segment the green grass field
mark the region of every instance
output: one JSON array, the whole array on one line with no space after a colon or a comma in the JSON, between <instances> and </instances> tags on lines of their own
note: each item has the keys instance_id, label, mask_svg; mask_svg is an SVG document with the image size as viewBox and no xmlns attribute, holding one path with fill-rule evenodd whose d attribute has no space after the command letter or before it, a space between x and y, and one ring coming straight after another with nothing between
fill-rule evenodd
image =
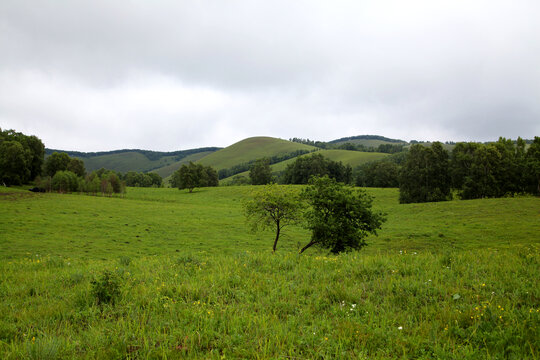
<instances>
[{"instance_id":1,"label":"green grass field","mask_svg":"<svg viewBox=\"0 0 540 360\"><path fill-rule=\"evenodd\" d=\"M307 145L270 137L253 137L245 139L226 148L213 153L199 160L200 163L206 166L212 166L217 170L229 168L236 165L259 159L264 157L268 157L290 153L299 150L306 150L310 151L317 148Z\"/></svg>"},{"instance_id":2,"label":"green grass field","mask_svg":"<svg viewBox=\"0 0 540 360\"><path fill-rule=\"evenodd\" d=\"M540 198L528 197L399 205L397 189L366 189L375 198L374 206L388 215L379 236L369 238L369 246L359 252L330 256L324 250L311 249L299 257L296 250L308 241L310 235L300 227L286 228L275 255L271 253L273 233L250 234L244 221L242 203L254 188L246 186L199 189L190 194L176 189L129 188L125 197L112 198L77 195L40 194L0 187L0 359L109 358L257 358L306 359L321 358L358 359L389 358L453 359L460 358L539 358L540 316ZM96 293L104 283L100 281L108 270L119 291L112 303L97 303Z\"/></svg>"}]
</instances>

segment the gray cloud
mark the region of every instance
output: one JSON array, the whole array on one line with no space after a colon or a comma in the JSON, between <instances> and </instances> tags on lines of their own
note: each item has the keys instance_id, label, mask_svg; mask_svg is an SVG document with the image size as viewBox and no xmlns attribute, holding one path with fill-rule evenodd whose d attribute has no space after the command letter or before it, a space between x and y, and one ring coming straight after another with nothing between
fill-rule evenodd
<instances>
[{"instance_id":1,"label":"gray cloud","mask_svg":"<svg viewBox=\"0 0 540 360\"><path fill-rule=\"evenodd\" d=\"M323 140L368 133L406 139L447 140L492 140L500 136L529 138L540 134L540 35L540 5L535 1L339 1L335 2L171 1L66 1L50 2L3 0L0 9L0 126L39 135L49 147L89 151L129 148L172 150L203 146L225 146L249 136L306 137Z\"/></svg>"}]
</instances>

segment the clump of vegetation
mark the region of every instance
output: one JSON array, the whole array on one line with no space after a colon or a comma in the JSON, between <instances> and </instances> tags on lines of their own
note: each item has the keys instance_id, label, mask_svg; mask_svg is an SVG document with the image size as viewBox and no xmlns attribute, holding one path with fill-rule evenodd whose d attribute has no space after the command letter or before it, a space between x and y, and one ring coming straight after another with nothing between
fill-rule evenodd
<instances>
[{"instance_id":1,"label":"clump of vegetation","mask_svg":"<svg viewBox=\"0 0 540 360\"><path fill-rule=\"evenodd\" d=\"M32 180L36 177L41 174L41 169L44 159L45 150L44 145L40 139L35 136L28 136L13 130L2 130L0 127L0 184L4 184L7 186L24 184Z\"/></svg>"},{"instance_id":2,"label":"clump of vegetation","mask_svg":"<svg viewBox=\"0 0 540 360\"><path fill-rule=\"evenodd\" d=\"M301 249L301 253L310 247L316 245L328 249L333 253L338 253L350 250L358 250L367 245L365 238L370 234L375 234L385 220L383 214L372 211L372 199L365 192L347 187L326 176L321 178L312 178L308 187L303 190L302 197L307 200L310 207L306 214L306 226L312 233L310 242Z\"/></svg>"},{"instance_id":3,"label":"clump of vegetation","mask_svg":"<svg viewBox=\"0 0 540 360\"><path fill-rule=\"evenodd\" d=\"M92 296L95 298L96 304L100 305L107 304L114 304L117 299L120 295L121 285L121 280L119 276L114 272L106 270L102 273L100 278L92 280L91 284L92 286Z\"/></svg>"},{"instance_id":4,"label":"clump of vegetation","mask_svg":"<svg viewBox=\"0 0 540 360\"><path fill-rule=\"evenodd\" d=\"M327 176L334 179L339 182L347 183L348 184L352 182L352 169L350 165L345 165L341 162L337 162L326 158L320 154L314 154L309 156L299 157L292 163L288 165L281 178L281 182L288 184L307 184L311 177L318 177Z\"/></svg>"},{"instance_id":5,"label":"clump of vegetation","mask_svg":"<svg viewBox=\"0 0 540 360\"><path fill-rule=\"evenodd\" d=\"M262 158L255 161L255 162L250 168L249 177L252 185L265 185L271 183L273 179L272 177L272 173L270 165L270 159L266 158Z\"/></svg>"},{"instance_id":6,"label":"clump of vegetation","mask_svg":"<svg viewBox=\"0 0 540 360\"><path fill-rule=\"evenodd\" d=\"M211 166L204 166L201 164L196 164L190 161L189 164L182 165L171 177L170 182L171 187L175 187L181 190L186 188L191 193L195 188L202 187L214 187L219 185L218 174Z\"/></svg>"}]
</instances>

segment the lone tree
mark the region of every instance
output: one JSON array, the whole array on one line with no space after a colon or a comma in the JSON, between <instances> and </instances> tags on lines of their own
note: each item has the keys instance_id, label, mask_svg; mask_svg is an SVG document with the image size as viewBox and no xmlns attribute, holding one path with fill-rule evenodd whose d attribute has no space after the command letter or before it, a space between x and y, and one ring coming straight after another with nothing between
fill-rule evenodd
<instances>
[{"instance_id":1,"label":"lone tree","mask_svg":"<svg viewBox=\"0 0 540 360\"><path fill-rule=\"evenodd\" d=\"M302 204L300 200L298 192L293 188L275 184L271 184L253 193L253 198L245 203L245 213L247 221L251 224L253 232L270 228L275 228L276 232L275 239L273 245L273 250L275 253L280 234L283 228L288 225L297 224L301 221L301 212Z\"/></svg>"},{"instance_id":2,"label":"lone tree","mask_svg":"<svg viewBox=\"0 0 540 360\"><path fill-rule=\"evenodd\" d=\"M249 176L251 180L251 184L256 185L263 185L268 184L272 182L272 175L270 165L270 159L266 158L262 158L255 161L255 162L251 167Z\"/></svg>"},{"instance_id":3,"label":"lone tree","mask_svg":"<svg viewBox=\"0 0 540 360\"><path fill-rule=\"evenodd\" d=\"M337 253L350 250L358 250L368 244L364 241L368 234L376 234L376 230L380 228L385 219L383 213L376 213L372 211L372 198L362 191L353 189L325 175L324 177L310 179L310 185L302 193L302 197L312 206L306 213L306 227L312 231L311 241L301 249L300 254L313 245L329 249L333 253Z\"/></svg>"},{"instance_id":4,"label":"lone tree","mask_svg":"<svg viewBox=\"0 0 540 360\"><path fill-rule=\"evenodd\" d=\"M184 189L188 189L190 193L197 187L218 186L217 172L213 168L204 166L200 164L195 164L190 161L188 165L184 164L173 175L170 181L171 186L177 187L181 190Z\"/></svg>"}]
</instances>

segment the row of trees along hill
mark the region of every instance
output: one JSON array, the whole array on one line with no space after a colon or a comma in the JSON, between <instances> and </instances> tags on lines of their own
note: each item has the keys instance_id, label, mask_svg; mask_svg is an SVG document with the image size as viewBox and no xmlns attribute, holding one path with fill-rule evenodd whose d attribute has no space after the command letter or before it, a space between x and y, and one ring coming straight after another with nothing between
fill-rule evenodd
<instances>
[{"instance_id":1,"label":"row of trees along hill","mask_svg":"<svg viewBox=\"0 0 540 360\"><path fill-rule=\"evenodd\" d=\"M392 139L376 135L360 135L362 136L347 137L328 142L316 141L308 139L296 138L290 138L289 141L295 142L317 147L321 149L336 149L357 151L364 152L373 152L388 153L390 154L402 152L407 144L405 141L401 140ZM376 146L368 146L354 141L359 141L360 140L373 140L385 142Z\"/></svg>"},{"instance_id":2,"label":"row of trees along hill","mask_svg":"<svg viewBox=\"0 0 540 360\"><path fill-rule=\"evenodd\" d=\"M71 157L65 152L54 152L45 159L45 147L41 140L35 136L28 136L13 130L0 130L0 183L7 186L27 184L34 180L36 185L35 191L79 192L111 194L116 193L123 193L126 186L157 187L162 187L162 177L155 173L142 173L130 172L123 174L109 170L101 169L86 175L84 161L78 158Z\"/></svg>"},{"instance_id":3,"label":"row of trees along hill","mask_svg":"<svg viewBox=\"0 0 540 360\"><path fill-rule=\"evenodd\" d=\"M250 183L254 185L262 185L277 181L282 184L308 184L310 177L321 177L326 176L339 182L348 184L352 183L353 177L351 165L345 165L341 162L337 162L326 158L320 154L313 154L311 155L298 157L293 163L288 164L284 172L275 179L272 175L272 171L270 166L271 162L268 158L258 159L251 165L249 176Z\"/></svg>"},{"instance_id":4,"label":"row of trees along hill","mask_svg":"<svg viewBox=\"0 0 540 360\"><path fill-rule=\"evenodd\" d=\"M14 185L20 185L31 181L41 174L45 151L44 145L40 139L35 136L28 136L13 130L4 130L0 129L0 183L7 186Z\"/></svg>"},{"instance_id":5,"label":"row of trees along hill","mask_svg":"<svg viewBox=\"0 0 540 360\"><path fill-rule=\"evenodd\" d=\"M128 172L124 174L111 170L99 169L87 175L83 160L71 157L66 153L53 152L45 161L43 168L43 177L36 178L36 186L42 191L75 192L85 192L91 194L95 194L100 193L108 195L115 193L124 193L127 186L134 187L162 187L163 180L159 174L155 173L150 173Z\"/></svg>"},{"instance_id":6,"label":"row of trees along hill","mask_svg":"<svg viewBox=\"0 0 540 360\"><path fill-rule=\"evenodd\" d=\"M400 171L399 182L401 203L438 201L451 200L454 189L461 199L471 199L508 196L527 193L540 195L540 137L536 137L527 149L524 139L518 138L516 142L503 138L494 143L457 143L451 153L444 149L441 143L433 143L431 147L416 145L411 146L407 158Z\"/></svg>"}]
</instances>

